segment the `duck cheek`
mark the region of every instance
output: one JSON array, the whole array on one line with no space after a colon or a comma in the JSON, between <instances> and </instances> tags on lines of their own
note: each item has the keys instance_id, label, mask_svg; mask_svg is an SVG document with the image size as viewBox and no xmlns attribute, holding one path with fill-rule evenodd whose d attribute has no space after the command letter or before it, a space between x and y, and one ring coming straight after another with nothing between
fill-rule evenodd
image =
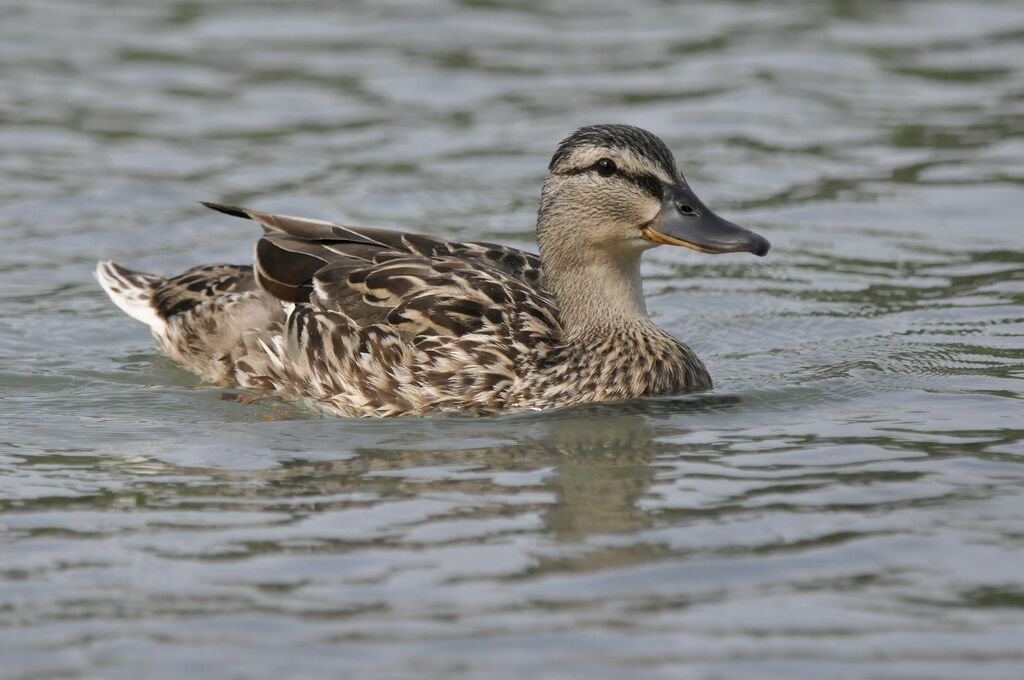
<instances>
[{"instance_id":1,"label":"duck cheek","mask_svg":"<svg viewBox=\"0 0 1024 680\"><path fill-rule=\"evenodd\" d=\"M588 230L587 239L590 243L604 247L621 241L624 228L618 221L613 221L610 219L606 218L600 223L595 225Z\"/></svg>"}]
</instances>

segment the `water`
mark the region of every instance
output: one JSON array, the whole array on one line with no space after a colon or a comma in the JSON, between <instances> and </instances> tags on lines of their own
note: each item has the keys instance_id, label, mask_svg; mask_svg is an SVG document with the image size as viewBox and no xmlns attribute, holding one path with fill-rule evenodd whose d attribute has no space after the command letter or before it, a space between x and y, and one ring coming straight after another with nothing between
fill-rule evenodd
<instances>
[{"instance_id":1,"label":"water","mask_svg":"<svg viewBox=\"0 0 1024 680\"><path fill-rule=\"evenodd\" d=\"M1020 678L1024 657L1024 13L1019 1L606 3L416 2L23 0L0 8L0 569L0 676L10 678L550 677L555 678ZM646 286L652 315L705 357L718 388L707 395L496 418L440 418L372 422L323 418L285 402L245 403L156 357L146 331L110 305L90 276L95 260L108 257L165 274L202 262L248 261L255 229L195 205L199 199L530 246L538 189L555 143L576 126L594 122L633 122L665 136L705 202L773 240L770 257L708 256L665 247L649 254Z\"/></svg>"}]
</instances>

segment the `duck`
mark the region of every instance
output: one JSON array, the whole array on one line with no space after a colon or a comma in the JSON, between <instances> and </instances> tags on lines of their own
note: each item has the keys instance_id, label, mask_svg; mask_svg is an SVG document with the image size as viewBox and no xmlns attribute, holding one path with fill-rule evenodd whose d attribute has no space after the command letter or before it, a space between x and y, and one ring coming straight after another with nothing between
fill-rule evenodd
<instances>
[{"instance_id":1,"label":"duck","mask_svg":"<svg viewBox=\"0 0 1024 680\"><path fill-rule=\"evenodd\" d=\"M262 228L251 265L216 264L193 267L172 278L135 271L109 260L97 264L96 279L117 307L148 326L161 353L215 385L304 398L334 414L347 417L396 417L450 412L486 415L704 391L714 387L707 369L687 344L657 326L647 314L640 267L642 253L660 245L682 246L706 254L747 253L763 257L771 249L767 238L715 215L693 192L663 139L631 124L600 124L576 129L557 146L542 187L536 223L537 254L500 244L452 241L429 235L274 214L226 204L202 202L212 210L257 222Z\"/></svg>"}]
</instances>

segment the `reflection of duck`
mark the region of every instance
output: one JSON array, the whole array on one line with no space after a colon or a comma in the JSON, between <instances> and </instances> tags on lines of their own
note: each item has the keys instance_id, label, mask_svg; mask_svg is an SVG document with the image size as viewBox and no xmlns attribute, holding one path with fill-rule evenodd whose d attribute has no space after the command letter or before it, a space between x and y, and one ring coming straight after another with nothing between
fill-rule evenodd
<instances>
[{"instance_id":1,"label":"reflection of duck","mask_svg":"<svg viewBox=\"0 0 1024 680\"><path fill-rule=\"evenodd\" d=\"M258 221L267 231L256 247L256 267L221 265L196 267L173 279L133 272L109 261L99 264L97 276L115 304L149 325L162 349L186 367L218 383L263 388L312 397L342 415L381 416L420 414L440 409L492 412L517 408L541 408L705 389L712 384L704 366L688 347L654 325L646 315L638 265L643 251L663 242L706 252L750 252L763 256L770 247L765 239L716 216L699 201L676 168L673 156L660 139L636 127L613 125L582 128L563 141L552 159L542 193L537 225L540 257L498 244L451 242L425 236L268 214L225 205L207 204L222 212Z\"/></svg>"},{"instance_id":2,"label":"reflection of duck","mask_svg":"<svg viewBox=\"0 0 1024 680\"><path fill-rule=\"evenodd\" d=\"M190 498L212 499L231 497L251 508L288 506L300 514L380 505L414 499L442 500L452 506L438 518L461 522L500 517L532 515L539 520L542 533L557 541L575 541L591 535L630 532L650 526L653 516L638 503L656 484L656 458L685 456L671 439L686 432L660 418L638 413L624 413L619 405L589 405L568 414L553 413L501 422L497 442L494 421L430 419L404 426L400 437L381 437L379 426L367 423L346 432L349 443L360 442L342 454L331 454L337 446L337 430L309 421L303 433L308 458L295 458L294 447L282 446L278 454L265 450L269 456L256 468L186 466L163 462L164 456L179 460L183 443L177 439L172 448L144 461L146 473L175 479L192 478ZM259 436L274 439L292 429L284 422ZM250 431L235 443L239 451L251 452ZM694 402L675 402L674 413L694 407ZM432 523L436 517L426 513L417 523ZM127 465L138 470L138 458ZM406 521L400 512L395 521Z\"/></svg>"}]
</instances>

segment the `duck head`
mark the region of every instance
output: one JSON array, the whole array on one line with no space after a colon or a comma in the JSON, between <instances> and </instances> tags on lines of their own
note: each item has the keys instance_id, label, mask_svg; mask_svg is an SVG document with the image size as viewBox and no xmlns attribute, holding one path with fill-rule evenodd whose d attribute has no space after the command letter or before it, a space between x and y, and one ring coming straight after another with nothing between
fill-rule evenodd
<instances>
[{"instance_id":1,"label":"duck head","mask_svg":"<svg viewBox=\"0 0 1024 680\"><path fill-rule=\"evenodd\" d=\"M597 125L581 128L562 141L552 159L542 192L537 225L538 242L546 281L559 300L561 317L568 330L629 325L646 318L639 264L642 251L664 244L686 247L704 253L748 252L763 257L771 248L766 238L715 215L696 195L677 168L672 152L660 138L642 129L626 125Z\"/></svg>"},{"instance_id":2,"label":"duck head","mask_svg":"<svg viewBox=\"0 0 1024 680\"><path fill-rule=\"evenodd\" d=\"M742 252L763 256L770 250L770 243L763 237L718 216L699 199L677 168L673 154L660 138L642 129L626 125L595 125L579 129L562 141L551 161L542 196L538 228L542 251L556 239L572 239L575 248L617 248L625 250L642 250L661 244L676 245L711 254Z\"/></svg>"}]
</instances>

